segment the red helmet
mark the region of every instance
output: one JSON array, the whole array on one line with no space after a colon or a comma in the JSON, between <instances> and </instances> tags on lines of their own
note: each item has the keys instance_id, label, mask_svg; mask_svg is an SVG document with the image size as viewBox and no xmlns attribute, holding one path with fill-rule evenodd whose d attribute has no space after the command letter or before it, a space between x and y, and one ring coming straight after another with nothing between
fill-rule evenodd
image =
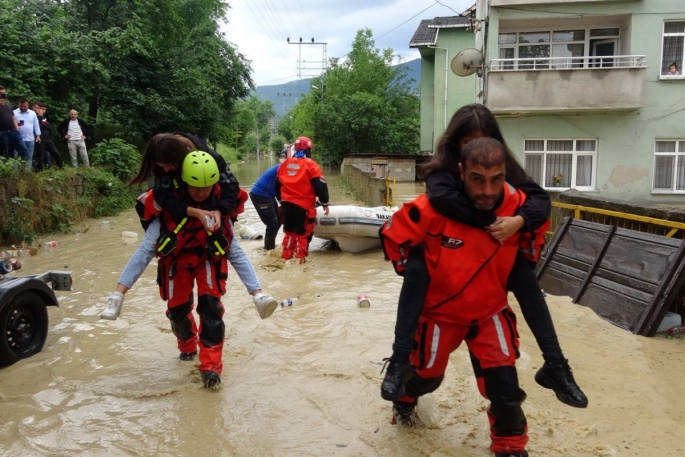
<instances>
[{"instance_id":1,"label":"red helmet","mask_svg":"<svg viewBox=\"0 0 685 457\"><path fill-rule=\"evenodd\" d=\"M298 137L295 142L294 145L296 150L304 150L313 148L313 143L309 138L305 137Z\"/></svg>"}]
</instances>

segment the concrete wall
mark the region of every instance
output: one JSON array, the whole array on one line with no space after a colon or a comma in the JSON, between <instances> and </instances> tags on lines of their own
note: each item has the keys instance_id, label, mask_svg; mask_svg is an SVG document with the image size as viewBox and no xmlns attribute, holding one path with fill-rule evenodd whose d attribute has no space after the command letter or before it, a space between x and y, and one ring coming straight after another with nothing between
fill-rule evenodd
<instances>
[{"instance_id":1,"label":"concrete wall","mask_svg":"<svg viewBox=\"0 0 685 457\"><path fill-rule=\"evenodd\" d=\"M547 5L552 5L556 7L560 4L564 4L569 2L569 0L491 0L491 4L493 7L498 6L507 6L530 5L536 4ZM603 2L614 2L621 1L619 2L632 1L640 1L638 0L574 0L575 3Z\"/></svg>"},{"instance_id":2,"label":"concrete wall","mask_svg":"<svg viewBox=\"0 0 685 457\"><path fill-rule=\"evenodd\" d=\"M433 151L434 104L435 102L434 85L434 57L435 51L431 49L421 49L421 67L420 96L420 151Z\"/></svg>"},{"instance_id":3,"label":"concrete wall","mask_svg":"<svg viewBox=\"0 0 685 457\"><path fill-rule=\"evenodd\" d=\"M611 111L570 114L559 112L543 115L503 116L498 118L508 144L523 164L523 139L528 138L594 138L598 139L596 183L594 194L609 198L644 203L685 204L685 192L666 194L652 191L655 141L659 139L685 139L685 79L671 80L660 79L662 32L664 19L685 20L685 13L682 0L645 0L619 3L613 2L554 3L554 15L544 12L548 6L529 6L527 11L491 8L490 13L490 35L488 41L488 56L497 56L497 39L500 21L521 21L552 17L557 20L563 12L572 17L579 15L614 16L630 13L630 27L622 28L621 53L625 53L625 42L630 43L629 54L646 56L647 65L644 90L644 107L633 112Z\"/></svg>"},{"instance_id":4,"label":"concrete wall","mask_svg":"<svg viewBox=\"0 0 685 457\"><path fill-rule=\"evenodd\" d=\"M399 182L411 182L415 181L416 169L416 163L414 159L406 158L408 159L388 159L388 178L395 178Z\"/></svg>"},{"instance_id":5,"label":"concrete wall","mask_svg":"<svg viewBox=\"0 0 685 457\"><path fill-rule=\"evenodd\" d=\"M351 190L355 197L366 205L371 207L382 206L386 203L384 199L385 193L385 179L377 178L366 168L357 164L352 164L344 165L343 163L341 170L344 184Z\"/></svg>"},{"instance_id":6,"label":"concrete wall","mask_svg":"<svg viewBox=\"0 0 685 457\"><path fill-rule=\"evenodd\" d=\"M600 110L629 110L643 107L646 68L590 68L586 69L530 71L523 70L490 72L488 80L488 106L493 112L534 111L540 112L547 111Z\"/></svg>"},{"instance_id":7,"label":"concrete wall","mask_svg":"<svg viewBox=\"0 0 685 457\"><path fill-rule=\"evenodd\" d=\"M416 159L407 157L409 158L387 158L387 177L394 178L399 182L414 182L416 173ZM345 167L354 166L365 172L373 174L372 157L344 157L341 166L341 174L345 174Z\"/></svg>"},{"instance_id":8,"label":"concrete wall","mask_svg":"<svg viewBox=\"0 0 685 457\"><path fill-rule=\"evenodd\" d=\"M451 117L455 111L463 105L475 102L476 76L458 77L450 70L450 64L455 55L462 49L474 47L475 38L473 33L463 28L439 28L436 46L440 48L445 48L449 50L420 47L422 59L422 78L420 87L421 103L421 152L432 152ZM447 103L445 103L445 81L447 85Z\"/></svg>"}]
</instances>

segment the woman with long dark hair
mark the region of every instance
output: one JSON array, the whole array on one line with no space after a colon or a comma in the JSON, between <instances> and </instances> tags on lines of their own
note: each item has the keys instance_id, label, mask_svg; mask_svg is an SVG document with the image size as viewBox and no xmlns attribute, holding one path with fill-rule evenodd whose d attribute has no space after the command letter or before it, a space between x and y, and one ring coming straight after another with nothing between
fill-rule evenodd
<instances>
[{"instance_id":1,"label":"woman with long dark hair","mask_svg":"<svg viewBox=\"0 0 685 457\"><path fill-rule=\"evenodd\" d=\"M435 155L421 170L431 205L444 216L462 223L485 229L497 240L503 241L518 231L532 232L547 224L551 210L550 196L528 176L507 147L496 120L488 108L480 104L471 104L460 108L453 116L438 144ZM523 315L541 349L545 363L535 376L536 382L546 388L553 389L558 399L569 406L584 408L589 402L575 381L571 370L561 350L548 307L533 270L534 265L519 252L509 277L507 286L519 302ZM483 211L475 208L466 194L459 172L460 152L468 142L479 137L488 137L498 140L506 148L506 182L526 193L527 200L514 217L497 218L493 211ZM393 354L388 360L387 371L381 387L381 397L394 402L404 395L404 383L411 371L409 356L412 351L416 329L430 280L421 245L412 248L407 261L403 284L399 297Z\"/></svg>"}]
</instances>

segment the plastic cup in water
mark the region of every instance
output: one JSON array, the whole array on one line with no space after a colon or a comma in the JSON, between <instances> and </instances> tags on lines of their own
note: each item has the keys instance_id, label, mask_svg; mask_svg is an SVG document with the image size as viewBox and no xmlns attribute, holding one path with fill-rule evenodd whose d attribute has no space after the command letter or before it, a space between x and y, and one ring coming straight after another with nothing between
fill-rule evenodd
<instances>
[{"instance_id":1,"label":"plastic cup in water","mask_svg":"<svg viewBox=\"0 0 685 457\"><path fill-rule=\"evenodd\" d=\"M102 221L101 223L101 227L103 230L107 230L110 229L110 221Z\"/></svg>"},{"instance_id":2,"label":"plastic cup in water","mask_svg":"<svg viewBox=\"0 0 685 457\"><path fill-rule=\"evenodd\" d=\"M370 307L370 302L365 294L360 294L357 298L357 303L360 308L366 308Z\"/></svg>"}]
</instances>

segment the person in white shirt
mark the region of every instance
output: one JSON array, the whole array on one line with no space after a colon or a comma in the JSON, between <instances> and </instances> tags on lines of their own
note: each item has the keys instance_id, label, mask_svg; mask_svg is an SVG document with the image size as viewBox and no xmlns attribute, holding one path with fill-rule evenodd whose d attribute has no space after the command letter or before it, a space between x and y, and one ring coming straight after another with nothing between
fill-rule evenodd
<instances>
[{"instance_id":1,"label":"person in white shirt","mask_svg":"<svg viewBox=\"0 0 685 457\"><path fill-rule=\"evenodd\" d=\"M40 125L36 113L28 108L30 102L25 98L20 98L18 102L19 108L14 111L14 115L18 125L18 129L21 135L23 141L26 147L26 152L24 156L20 158L25 161L24 166L26 170L31 170L32 166L32 160L35 144L36 142L40 142ZM14 158L17 159L21 152L14 149Z\"/></svg>"},{"instance_id":2,"label":"person in white shirt","mask_svg":"<svg viewBox=\"0 0 685 457\"><path fill-rule=\"evenodd\" d=\"M89 161L85 141L89 131L89 127L85 122L78 118L78 110L72 109L69 113L69 118L62 122L58 127L58 131L63 138L67 141L69 151L72 165L75 169L78 165L77 158L77 150L82 160L83 166L89 167Z\"/></svg>"}]
</instances>

